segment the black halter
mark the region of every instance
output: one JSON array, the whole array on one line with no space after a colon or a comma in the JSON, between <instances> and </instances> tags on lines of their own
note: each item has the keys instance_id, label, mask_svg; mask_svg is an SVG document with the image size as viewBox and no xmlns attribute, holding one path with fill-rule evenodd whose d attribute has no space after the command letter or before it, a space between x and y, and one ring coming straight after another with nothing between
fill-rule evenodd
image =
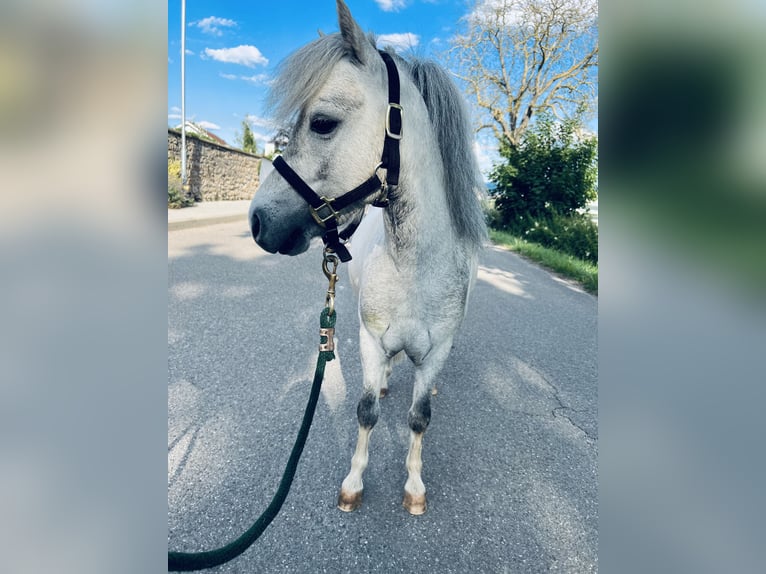
<instances>
[{"instance_id":1,"label":"black halter","mask_svg":"<svg viewBox=\"0 0 766 574\"><path fill-rule=\"evenodd\" d=\"M338 215L342 210L382 190L381 198L372 203L377 207L384 207L388 205L390 188L398 185L400 164L399 141L402 137L402 116L403 110L400 104L400 85L398 72L392 57L384 51L379 51L386 65L388 77L388 106L386 114L384 146L381 161L370 178L352 190L336 198L328 198L317 194L287 163L280 155L273 160L273 167L310 206L311 215L326 231L323 237L324 244L339 256L341 261L346 262L351 259L350 253L342 242L350 238L356 229L361 219L353 222L339 233L338 226ZM383 168L387 170L385 181L379 176L378 171Z\"/></svg>"}]
</instances>

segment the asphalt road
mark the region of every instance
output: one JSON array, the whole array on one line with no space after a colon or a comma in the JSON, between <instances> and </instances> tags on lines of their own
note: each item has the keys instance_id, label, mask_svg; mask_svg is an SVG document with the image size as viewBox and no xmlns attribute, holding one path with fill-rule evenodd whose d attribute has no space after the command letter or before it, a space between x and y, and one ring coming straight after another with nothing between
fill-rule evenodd
<instances>
[{"instance_id":1,"label":"asphalt road","mask_svg":"<svg viewBox=\"0 0 766 574\"><path fill-rule=\"evenodd\" d=\"M597 299L510 253L489 246L482 255L479 276L465 322L438 383L438 394L432 401L432 422L424 438L423 476L428 492L428 512L413 518L401 507L408 440L407 416L413 371L406 361L395 368L372 439L362 509L346 515L335 508L337 492L349 466L356 435L356 404L362 390L354 296L343 267L338 289L337 360L330 363L313 426L290 493L280 514L248 552L211 572L287 572L291 573L352 572L484 573L595 572L598 566L597 369ZM316 360L319 320L326 287L319 246L295 258L266 254L254 244L244 221L171 231L169 235L168 398L168 546L172 550L195 551L216 548L240 535L266 507L276 489L305 407Z\"/></svg>"}]
</instances>

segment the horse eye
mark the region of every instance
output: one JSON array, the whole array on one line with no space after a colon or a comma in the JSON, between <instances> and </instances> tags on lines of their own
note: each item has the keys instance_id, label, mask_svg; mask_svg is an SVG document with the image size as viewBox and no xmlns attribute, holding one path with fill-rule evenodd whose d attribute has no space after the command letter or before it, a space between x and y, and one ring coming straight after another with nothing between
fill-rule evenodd
<instances>
[{"instance_id":1,"label":"horse eye","mask_svg":"<svg viewBox=\"0 0 766 574\"><path fill-rule=\"evenodd\" d=\"M321 135L327 135L331 133L338 126L339 121L324 117L315 117L311 122L310 127L311 131Z\"/></svg>"}]
</instances>

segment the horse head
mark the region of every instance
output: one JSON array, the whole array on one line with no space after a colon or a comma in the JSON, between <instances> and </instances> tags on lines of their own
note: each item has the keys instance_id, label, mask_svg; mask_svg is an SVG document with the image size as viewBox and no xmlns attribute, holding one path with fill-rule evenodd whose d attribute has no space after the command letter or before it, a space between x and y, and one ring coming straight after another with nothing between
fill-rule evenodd
<instances>
[{"instance_id":1,"label":"horse head","mask_svg":"<svg viewBox=\"0 0 766 574\"><path fill-rule=\"evenodd\" d=\"M277 117L292 124L290 140L282 154L284 162L316 195L329 200L335 199L374 175L382 153L386 125L387 101L385 65L372 42L363 32L342 0L337 1L340 33L321 36L297 51L281 64L280 72L271 90L270 101ZM262 182L251 203L249 217L252 235L257 244L268 252L296 255L308 249L311 239L325 233L325 227L312 212L307 202L276 169ZM366 198L337 215L339 225L357 216L372 199Z\"/></svg>"}]
</instances>

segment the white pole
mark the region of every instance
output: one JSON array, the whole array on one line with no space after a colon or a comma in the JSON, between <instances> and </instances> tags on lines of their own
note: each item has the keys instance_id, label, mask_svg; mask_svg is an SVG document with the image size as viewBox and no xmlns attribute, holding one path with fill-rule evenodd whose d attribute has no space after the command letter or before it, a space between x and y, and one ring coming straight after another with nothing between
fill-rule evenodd
<instances>
[{"instance_id":1,"label":"white pole","mask_svg":"<svg viewBox=\"0 0 766 574\"><path fill-rule=\"evenodd\" d=\"M185 19L186 17L185 0L182 0L181 9L181 28L182 26L181 35L181 121L181 171L182 185L184 192L188 192L187 185L186 158L186 132L185 125L186 121L185 110Z\"/></svg>"}]
</instances>

